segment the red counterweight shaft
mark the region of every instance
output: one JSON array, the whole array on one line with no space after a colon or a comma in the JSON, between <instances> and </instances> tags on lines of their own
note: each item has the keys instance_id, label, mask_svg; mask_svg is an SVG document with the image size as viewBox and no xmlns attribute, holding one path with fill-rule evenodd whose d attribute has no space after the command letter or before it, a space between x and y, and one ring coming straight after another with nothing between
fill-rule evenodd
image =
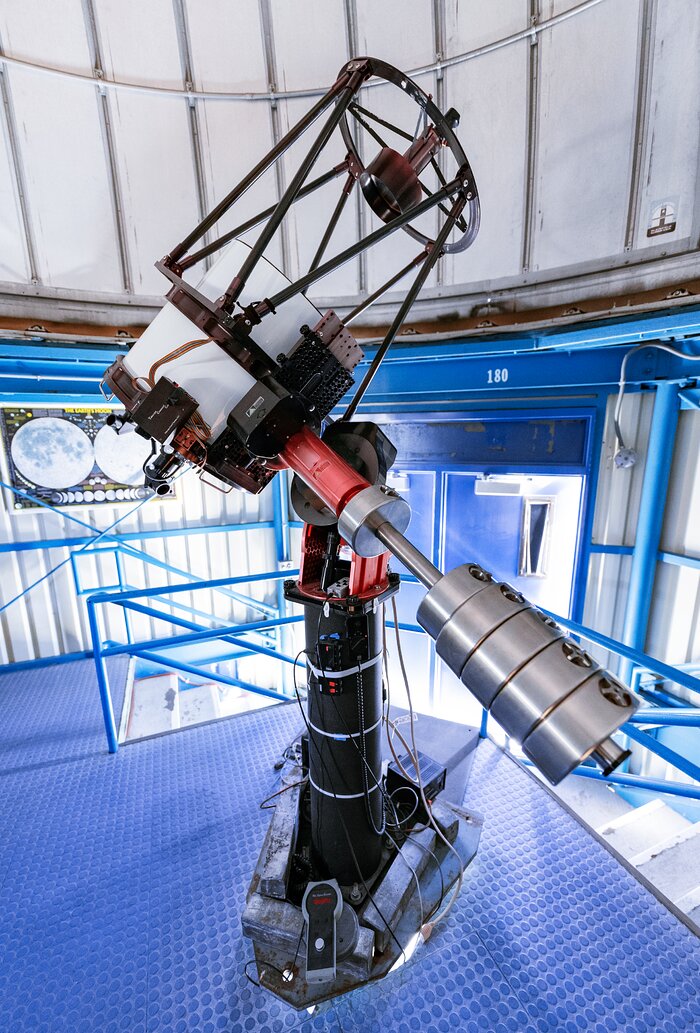
<instances>
[{"instance_id":1,"label":"red counterweight shaft","mask_svg":"<svg viewBox=\"0 0 700 1033\"><path fill-rule=\"evenodd\" d=\"M360 491L370 486L368 481L364 478L308 428L304 428L290 439L280 455L280 460L300 477L338 517L350 500ZM388 552L375 557L365 558L353 554L349 586L350 594L362 597L373 596L387 588ZM309 586L305 583L306 557L307 549L315 536L315 529L307 527L303 548L300 583L309 591ZM323 591L309 593L323 595ZM313 561L308 565L315 570Z\"/></svg>"},{"instance_id":2,"label":"red counterweight shaft","mask_svg":"<svg viewBox=\"0 0 700 1033\"><path fill-rule=\"evenodd\" d=\"M360 491L370 486L368 481L364 478L314 433L308 427L304 427L289 440L280 455L280 459L304 481L323 501L338 517L349 501Z\"/></svg>"}]
</instances>

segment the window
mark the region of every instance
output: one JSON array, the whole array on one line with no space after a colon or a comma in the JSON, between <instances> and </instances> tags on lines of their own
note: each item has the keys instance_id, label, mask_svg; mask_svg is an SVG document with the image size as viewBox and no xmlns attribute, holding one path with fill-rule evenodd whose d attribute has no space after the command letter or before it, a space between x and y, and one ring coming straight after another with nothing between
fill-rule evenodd
<instances>
[{"instance_id":1,"label":"window","mask_svg":"<svg viewBox=\"0 0 700 1033\"><path fill-rule=\"evenodd\" d=\"M552 511L552 499L527 497L523 499L521 538L520 543L519 576L530 577L543 577L547 575Z\"/></svg>"}]
</instances>

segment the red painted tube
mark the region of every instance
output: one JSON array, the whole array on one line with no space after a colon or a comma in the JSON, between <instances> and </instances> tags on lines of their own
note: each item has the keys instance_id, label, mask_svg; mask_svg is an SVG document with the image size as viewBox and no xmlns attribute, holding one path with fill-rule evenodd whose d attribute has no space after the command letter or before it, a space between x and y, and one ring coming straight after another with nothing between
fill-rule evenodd
<instances>
[{"instance_id":1,"label":"red painted tube","mask_svg":"<svg viewBox=\"0 0 700 1033\"><path fill-rule=\"evenodd\" d=\"M339 516L352 497L362 490L370 486L368 481L363 477L306 426L288 441L279 458L308 484L324 502L330 508Z\"/></svg>"}]
</instances>

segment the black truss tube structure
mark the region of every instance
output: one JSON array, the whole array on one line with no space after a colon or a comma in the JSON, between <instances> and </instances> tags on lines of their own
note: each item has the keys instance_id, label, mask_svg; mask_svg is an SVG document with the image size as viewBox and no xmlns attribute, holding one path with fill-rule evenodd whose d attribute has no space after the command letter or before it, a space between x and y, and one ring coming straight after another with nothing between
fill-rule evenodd
<instances>
[{"instance_id":1,"label":"black truss tube structure","mask_svg":"<svg viewBox=\"0 0 700 1033\"><path fill-rule=\"evenodd\" d=\"M365 108L359 104L355 103L350 108L351 113L359 113L388 129L407 141L412 143L414 138L411 134L382 118L375 113Z\"/></svg>"},{"instance_id":2,"label":"black truss tube structure","mask_svg":"<svg viewBox=\"0 0 700 1033\"><path fill-rule=\"evenodd\" d=\"M336 99L336 108L327 120L265 226L238 273L225 293L222 307L230 311L244 287L250 273L264 252L295 199L322 150L328 142L333 132L345 114L354 94L364 79L363 73L355 71Z\"/></svg>"},{"instance_id":3,"label":"black truss tube structure","mask_svg":"<svg viewBox=\"0 0 700 1033\"><path fill-rule=\"evenodd\" d=\"M226 212L257 180L264 172L282 156L291 145L318 117L346 87L352 71L346 66L342 71L338 79L329 90L302 118L261 160L240 182L168 255L168 264L175 264Z\"/></svg>"},{"instance_id":4,"label":"black truss tube structure","mask_svg":"<svg viewBox=\"0 0 700 1033\"><path fill-rule=\"evenodd\" d=\"M384 295L397 283L407 275L412 270L422 263L426 259L427 251L424 251L419 254L387 281L370 295L343 318L343 324L346 326L350 325L356 318Z\"/></svg>"},{"instance_id":5,"label":"black truss tube structure","mask_svg":"<svg viewBox=\"0 0 700 1033\"><path fill-rule=\"evenodd\" d=\"M313 272L319 265L342 214L343 210L355 184L354 176L350 175L344 186L338 201L311 263L309 268L309 272Z\"/></svg>"},{"instance_id":6,"label":"black truss tube structure","mask_svg":"<svg viewBox=\"0 0 700 1033\"><path fill-rule=\"evenodd\" d=\"M184 271L223 247L237 237L254 228L271 215L277 207L277 202L216 239L206 246L186 257L179 262L180 269ZM293 203L309 195L329 182L348 171L348 161L343 161L299 190Z\"/></svg>"},{"instance_id":7,"label":"black truss tube structure","mask_svg":"<svg viewBox=\"0 0 700 1033\"><path fill-rule=\"evenodd\" d=\"M343 420L350 420L355 413L363 397L370 385L383 359L390 347L431 270L443 252L444 245L451 231L459 218L465 203L464 198L459 197L454 204L430 251L426 256L417 276L400 307L386 335L355 394L343 416Z\"/></svg>"},{"instance_id":8,"label":"black truss tube structure","mask_svg":"<svg viewBox=\"0 0 700 1033\"><path fill-rule=\"evenodd\" d=\"M478 233L480 213L477 188L466 155L453 130L460 118L453 109L443 114L428 95L400 70L372 57L358 57L345 64L334 84L201 222L155 266L173 283L167 299L257 379L277 372L277 364L255 342L255 326L280 305L306 290L320 279L400 229L419 241L424 251L354 309L347 318L350 322L417 266L422 267L390 334L392 339L440 253L462 251L472 243ZM366 127L362 115L409 140L411 135L357 104L359 89L373 74L402 91L422 110L424 123L430 118L437 138L449 149L458 171L448 183L442 175L440 188L431 193L420 183L427 196L331 258L323 260L352 188L365 171L349 129L349 113ZM344 173L348 175L307 272L271 298L258 298L234 310L252 270L259 262L293 203ZM279 201L207 244L201 239L242 196L328 109L332 109ZM260 223L264 226L235 276L217 300L210 299L182 278L184 272ZM306 182L315 164L337 127L348 149L344 160L317 178ZM414 221L436 207L446 218L434 241L418 230ZM448 244L448 236L456 227L462 234ZM189 253L196 241L200 248ZM381 143L381 134L372 133Z\"/></svg>"},{"instance_id":9,"label":"black truss tube structure","mask_svg":"<svg viewBox=\"0 0 700 1033\"><path fill-rule=\"evenodd\" d=\"M257 307L258 314L262 316L268 311L272 311L291 298L304 291L313 283L350 260L363 251L389 236L398 229L404 227L408 222L421 216L434 207L445 198L459 191L462 185L459 177L421 202L395 218L323 264L313 271L308 273Z\"/></svg>"}]
</instances>

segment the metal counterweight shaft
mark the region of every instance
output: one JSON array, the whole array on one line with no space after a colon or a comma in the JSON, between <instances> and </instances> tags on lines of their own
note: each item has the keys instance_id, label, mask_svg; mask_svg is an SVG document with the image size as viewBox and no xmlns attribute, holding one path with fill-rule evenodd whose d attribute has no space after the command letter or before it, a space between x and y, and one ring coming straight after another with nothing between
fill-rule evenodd
<instances>
[{"instance_id":1,"label":"metal counterweight shaft","mask_svg":"<svg viewBox=\"0 0 700 1033\"><path fill-rule=\"evenodd\" d=\"M402 534L390 522L384 522L378 526L375 533L377 538L382 542L393 555L411 571L426 588L431 589L443 576L440 570L436 567Z\"/></svg>"}]
</instances>

